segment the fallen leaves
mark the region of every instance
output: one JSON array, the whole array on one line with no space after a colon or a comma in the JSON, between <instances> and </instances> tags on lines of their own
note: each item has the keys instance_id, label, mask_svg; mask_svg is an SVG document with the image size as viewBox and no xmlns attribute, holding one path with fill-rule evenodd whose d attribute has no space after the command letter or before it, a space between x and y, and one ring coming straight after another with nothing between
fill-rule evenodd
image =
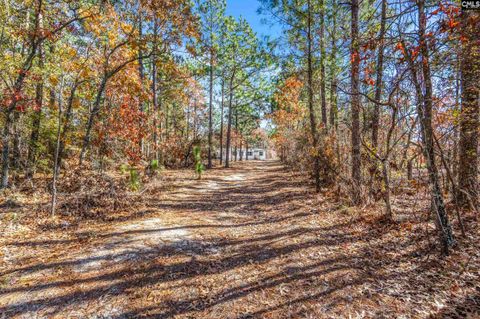
<instances>
[{"instance_id":1,"label":"fallen leaves","mask_svg":"<svg viewBox=\"0 0 480 319\"><path fill-rule=\"evenodd\" d=\"M30 229L24 236L9 234L0 240L2 247L0 309L11 316L59 314L65 316L77 314L81 317L97 315L125 318L146 316L180 318L381 318L436 318L450 312L466 316L478 309L480 254L478 247L478 226L473 219L467 217L468 238L462 239L451 256L441 259L428 241L430 235L423 230L432 226L420 211L417 219L408 204L428 208L428 199L417 192L418 199L406 198L401 209L405 217L394 223L382 219L382 207L346 208L327 197L314 194L309 191L302 176L279 170L277 164L267 163L258 164L248 163L227 171L219 170L207 171L204 181L194 182L189 171L165 171L161 180L152 181L147 192L136 198L135 206L127 206L128 212L107 211L112 197L125 196L132 198L115 179L79 176L68 177L62 185L72 196L77 192L96 192L97 188L116 189L108 196L95 199L107 202L92 209L103 210L104 218L80 218L74 228L61 226L72 217L61 213L55 221L45 219L41 223L54 222L56 227L44 228L29 224L29 219L20 219L18 223ZM81 264L96 266L86 268L84 272L74 272ZM71 210L82 215L82 210ZM19 201L21 207L27 203Z\"/></svg>"}]
</instances>

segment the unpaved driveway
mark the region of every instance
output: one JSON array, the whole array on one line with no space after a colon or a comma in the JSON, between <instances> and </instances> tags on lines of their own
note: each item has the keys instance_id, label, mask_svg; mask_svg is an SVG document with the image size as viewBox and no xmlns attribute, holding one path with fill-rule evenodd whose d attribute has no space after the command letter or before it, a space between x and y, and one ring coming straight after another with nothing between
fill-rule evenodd
<instances>
[{"instance_id":1,"label":"unpaved driveway","mask_svg":"<svg viewBox=\"0 0 480 319\"><path fill-rule=\"evenodd\" d=\"M129 217L102 223L93 222L84 224L73 234L64 234L61 229L29 236L12 241L3 247L2 286L0 293L0 318L271 318L398 318L399 313L405 318L427 318L448 306L464 305L464 295L457 292L478 289L478 277L468 269L455 279L457 295L450 291L449 273L437 270L450 261L434 262L434 257L425 256L417 237L410 241L403 227L368 228L368 219L359 213L314 194L303 178L288 171L277 162L235 163L233 169L215 169L206 173L203 181L196 181L190 176L178 176L172 185L153 187L142 198L145 208Z\"/></svg>"}]
</instances>

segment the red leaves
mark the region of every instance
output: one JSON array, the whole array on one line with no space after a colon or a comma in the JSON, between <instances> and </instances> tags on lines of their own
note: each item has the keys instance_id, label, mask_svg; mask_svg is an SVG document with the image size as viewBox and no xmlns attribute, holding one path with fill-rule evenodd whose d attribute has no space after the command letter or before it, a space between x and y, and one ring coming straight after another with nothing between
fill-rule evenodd
<instances>
[{"instance_id":1,"label":"red leaves","mask_svg":"<svg viewBox=\"0 0 480 319\"><path fill-rule=\"evenodd\" d=\"M355 52L351 53L350 61L352 64L357 61L360 61L360 57L358 52L357 51L353 51Z\"/></svg>"},{"instance_id":2,"label":"red leaves","mask_svg":"<svg viewBox=\"0 0 480 319\"><path fill-rule=\"evenodd\" d=\"M26 108L25 104L23 103L17 103L17 104L15 108L17 112L23 112L21 113L25 112Z\"/></svg>"},{"instance_id":3,"label":"red leaves","mask_svg":"<svg viewBox=\"0 0 480 319\"><path fill-rule=\"evenodd\" d=\"M2 108L3 107L12 107L12 104L14 104L16 110L20 112L24 112L26 107L25 103L20 103L25 101L25 97L23 93L20 91L11 92L7 90L5 90L4 95L5 96L1 103Z\"/></svg>"},{"instance_id":4,"label":"red leaves","mask_svg":"<svg viewBox=\"0 0 480 319\"><path fill-rule=\"evenodd\" d=\"M420 46L416 46L410 49L410 55L413 61L414 60L415 60L418 55L420 51Z\"/></svg>"},{"instance_id":5,"label":"red leaves","mask_svg":"<svg viewBox=\"0 0 480 319\"><path fill-rule=\"evenodd\" d=\"M374 63L371 63L365 67L365 71L364 82L368 85L373 87L374 86L376 82L375 81L370 75L373 74L374 70L373 71L374 65Z\"/></svg>"},{"instance_id":6,"label":"red leaves","mask_svg":"<svg viewBox=\"0 0 480 319\"><path fill-rule=\"evenodd\" d=\"M137 99L129 95L127 95L122 98L121 104L117 109L111 110L107 121L106 125L98 128L100 132L98 136L99 143L106 143L105 137L114 138L119 142L121 147L129 162L134 165L141 160L141 151L139 150L140 142L146 135L146 132L148 128L145 124L146 117L145 113L141 111Z\"/></svg>"},{"instance_id":7,"label":"red leaves","mask_svg":"<svg viewBox=\"0 0 480 319\"><path fill-rule=\"evenodd\" d=\"M405 55L406 52L404 46L401 42L398 42L396 45L396 50L401 51L402 55Z\"/></svg>"},{"instance_id":8,"label":"red leaves","mask_svg":"<svg viewBox=\"0 0 480 319\"><path fill-rule=\"evenodd\" d=\"M439 2L439 8L434 11L431 15L442 13L445 15L445 19L441 21L441 32L456 33L458 28L460 24L459 20L460 14L460 8L457 4L445 3Z\"/></svg>"}]
</instances>

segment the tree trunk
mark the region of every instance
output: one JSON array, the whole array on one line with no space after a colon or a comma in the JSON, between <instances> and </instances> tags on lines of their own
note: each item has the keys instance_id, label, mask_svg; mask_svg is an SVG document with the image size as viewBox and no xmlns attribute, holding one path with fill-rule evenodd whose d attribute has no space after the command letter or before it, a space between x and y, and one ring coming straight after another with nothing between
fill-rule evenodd
<instances>
[{"instance_id":1,"label":"tree trunk","mask_svg":"<svg viewBox=\"0 0 480 319\"><path fill-rule=\"evenodd\" d=\"M19 129L19 125L20 113L18 112L14 112L13 129L13 161L12 165L15 170L19 169L21 165L21 133Z\"/></svg>"},{"instance_id":2,"label":"tree trunk","mask_svg":"<svg viewBox=\"0 0 480 319\"><path fill-rule=\"evenodd\" d=\"M61 88L58 101L58 125L56 137L56 145L54 157L53 176L52 187L51 210L51 214L52 218L55 215L57 198L57 182L59 171L59 157L60 153L62 129L61 130L62 109L61 92Z\"/></svg>"},{"instance_id":3,"label":"tree trunk","mask_svg":"<svg viewBox=\"0 0 480 319\"><path fill-rule=\"evenodd\" d=\"M337 53L336 38L337 27L336 20L336 0L332 0L332 23L331 54L330 61L331 59L330 77L331 75L330 98L330 127L336 129L337 117L338 112L337 99L337 80L336 75L337 71L336 64L336 57Z\"/></svg>"},{"instance_id":4,"label":"tree trunk","mask_svg":"<svg viewBox=\"0 0 480 319\"><path fill-rule=\"evenodd\" d=\"M458 178L458 186L459 190L456 196L459 205L465 207L469 206L471 201L474 206L478 205L478 136L480 127L479 122L479 87L478 82L480 78L480 43L478 40L478 32L480 29L480 15L474 11L462 10L461 17L461 29L462 37L466 40L462 41L461 66L461 81L462 97L461 101L459 155Z\"/></svg>"},{"instance_id":5,"label":"tree trunk","mask_svg":"<svg viewBox=\"0 0 480 319\"><path fill-rule=\"evenodd\" d=\"M212 123L213 101L213 48L210 48L210 58L209 79L209 121L208 142L208 161L207 168L212 168L212 142L213 128ZM211 40L213 36L214 35L212 35Z\"/></svg>"},{"instance_id":6,"label":"tree trunk","mask_svg":"<svg viewBox=\"0 0 480 319\"><path fill-rule=\"evenodd\" d=\"M222 165L223 161L223 140L224 120L224 81L222 77L221 92L221 116L220 121L221 119L220 130L220 142L219 140L220 146L220 165Z\"/></svg>"},{"instance_id":7,"label":"tree trunk","mask_svg":"<svg viewBox=\"0 0 480 319\"><path fill-rule=\"evenodd\" d=\"M89 115L85 134L79 160L80 167L83 163L86 152L90 144L91 133L96 115L100 112L100 105L103 93L105 89L108 78L107 75L104 75L100 84L92 110Z\"/></svg>"},{"instance_id":8,"label":"tree trunk","mask_svg":"<svg viewBox=\"0 0 480 319\"><path fill-rule=\"evenodd\" d=\"M378 41L379 45L378 50L376 72L376 82L375 99L374 108L372 116L372 147L376 150L378 146L378 131L379 127L380 107L379 103L382 97L383 81L383 70L384 50L384 46L385 28L386 22L387 0L382 0L381 7L381 12L380 31Z\"/></svg>"},{"instance_id":9,"label":"tree trunk","mask_svg":"<svg viewBox=\"0 0 480 319\"><path fill-rule=\"evenodd\" d=\"M407 163L407 178L409 181L413 180L413 159L409 159Z\"/></svg>"},{"instance_id":10,"label":"tree trunk","mask_svg":"<svg viewBox=\"0 0 480 319\"><path fill-rule=\"evenodd\" d=\"M308 3L307 11L308 9L307 18L307 81L308 103L310 123L312 139L312 145L314 152L314 173L316 193L320 191L320 181L319 168L320 170L318 143L317 126L315 113L313 99L313 76L312 53L312 25L311 0L308 0L307 5Z\"/></svg>"},{"instance_id":11,"label":"tree trunk","mask_svg":"<svg viewBox=\"0 0 480 319\"><path fill-rule=\"evenodd\" d=\"M235 113L235 130L236 134L235 143L234 151L235 155L234 156L236 162L238 159L238 112L236 108Z\"/></svg>"},{"instance_id":12,"label":"tree trunk","mask_svg":"<svg viewBox=\"0 0 480 319\"><path fill-rule=\"evenodd\" d=\"M139 109L141 113L145 113L145 104L142 99L142 95L144 87L144 75L143 54L140 46L139 45L138 56L138 66L140 86L140 91L138 96L139 102ZM144 152L144 141L142 135L142 130L143 122L141 118L138 123L139 127L139 141L140 157ZM143 29L142 31L143 26L141 12L139 14L139 35L138 35L140 44L142 42L143 34Z\"/></svg>"},{"instance_id":13,"label":"tree trunk","mask_svg":"<svg viewBox=\"0 0 480 319\"><path fill-rule=\"evenodd\" d=\"M158 111L157 88L157 72L155 54L152 60L152 94L153 114L154 112L153 119L153 133L154 155L154 159L158 161L159 161L159 152L158 147L159 149L158 136Z\"/></svg>"},{"instance_id":14,"label":"tree trunk","mask_svg":"<svg viewBox=\"0 0 480 319\"><path fill-rule=\"evenodd\" d=\"M390 184L389 176L388 171L389 173L389 160L387 156L382 162L382 169L384 185L385 189L384 190L384 199L386 206L386 214L389 219L392 219L392 215L393 215L391 206L390 193L390 187L389 182Z\"/></svg>"},{"instance_id":15,"label":"tree trunk","mask_svg":"<svg viewBox=\"0 0 480 319\"><path fill-rule=\"evenodd\" d=\"M65 113L65 119L61 133L60 140L58 158L58 166L57 164L58 173L58 175L62 166L62 161L64 157L65 153L65 143L66 135L68 131L70 128L70 121L72 113L73 104L75 97L76 91L78 87L80 84L80 82L76 81L73 86L71 90L70 95L68 99L67 106Z\"/></svg>"},{"instance_id":16,"label":"tree trunk","mask_svg":"<svg viewBox=\"0 0 480 319\"><path fill-rule=\"evenodd\" d=\"M9 158L10 136L12 128L12 113L7 109L5 112L5 119L2 140L2 181L1 188L5 188L9 186Z\"/></svg>"},{"instance_id":17,"label":"tree trunk","mask_svg":"<svg viewBox=\"0 0 480 319\"><path fill-rule=\"evenodd\" d=\"M416 91L417 97L417 109L419 116L421 126L424 156L426 158L430 184L433 210L436 216L436 225L443 254L448 254L449 248L454 242L453 235L446 211L439 180L438 171L435 160L434 141L432 122L432 108L433 104L432 97L432 86L429 61L429 52L427 40L425 35L426 29L426 17L424 9L424 0L417 1L418 11L418 16L420 43L421 43L420 50L421 56L422 74L424 82L424 91L418 80L419 78L416 72L415 66L411 57L407 52L407 58L409 62Z\"/></svg>"},{"instance_id":18,"label":"tree trunk","mask_svg":"<svg viewBox=\"0 0 480 319\"><path fill-rule=\"evenodd\" d=\"M327 114L326 91L326 84L325 77L326 79L325 64L325 15L324 0L320 0L320 40L319 38L320 46L320 86L321 106L322 122L325 130L327 129L328 121Z\"/></svg>"},{"instance_id":19,"label":"tree trunk","mask_svg":"<svg viewBox=\"0 0 480 319\"><path fill-rule=\"evenodd\" d=\"M227 130L227 141L226 148L225 167L228 168L229 166L230 155L231 141L231 131L232 121L233 91L233 81L235 72L234 70L231 76L229 88L229 109L228 113Z\"/></svg>"},{"instance_id":20,"label":"tree trunk","mask_svg":"<svg viewBox=\"0 0 480 319\"><path fill-rule=\"evenodd\" d=\"M242 139L240 139L239 148L239 155L240 161L243 161L243 157L242 146Z\"/></svg>"},{"instance_id":21,"label":"tree trunk","mask_svg":"<svg viewBox=\"0 0 480 319\"><path fill-rule=\"evenodd\" d=\"M31 178L35 172L36 156L38 145L39 134L40 130L40 126L42 114L43 100L43 91L44 89L43 76L42 79L37 82L35 89L35 107L33 115L32 128L30 136L29 147L28 151L27 164L27 172L26 177ZM38 52L38 65L40 69L43 69L44 64L43 57L42 47L39 45ZM54 102L54 93L53 88L50 92L50 105L52 106Z\"/></svg>"},{"instance_id":22,"label":"tree trunk","mask_svg":"<svg viewBox=\"0 0 480 319\"><path fill-rule=\"evenodd\" d=\"M351 137L352 149L352 199L355 204L360 204L362 200L361 199L361 159L360 112L359 80L360 57L359 56L358 29L359 4L358 0L352 0L351 9L351 82L352 90L351 100L352 107L351 111L352 129Z\"/></svg>"}]
</instances>

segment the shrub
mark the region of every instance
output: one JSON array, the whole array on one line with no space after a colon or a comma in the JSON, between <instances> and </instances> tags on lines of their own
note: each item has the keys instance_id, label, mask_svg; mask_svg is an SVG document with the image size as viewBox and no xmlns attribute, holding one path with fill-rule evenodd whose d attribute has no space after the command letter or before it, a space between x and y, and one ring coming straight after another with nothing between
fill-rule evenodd
<instances>
[{"instance_id":1,"label":"shrub","mask_svg":"<svg viewBox=\"0 0 480 319\"><path fill-rule=\"evenodd\" d=\"M140 189L141 185L140 174L139 176L138 170L134 168L130 168L129 186L132 191L137 191Z\"/></svg>"},{"instance_id":2,"label":"shrub","mask_svg":"<svg viewBox=\"0 0 480 319\"><path fill-rule=\"evenodd\" d=\"M200 146L195 146L193 150L195 165L195 171L197 174L197 178L200 180L202 176L202 174L204 170L204 166L202 162L201 154L201 150Z\"/></svg>"}]
</instances>

